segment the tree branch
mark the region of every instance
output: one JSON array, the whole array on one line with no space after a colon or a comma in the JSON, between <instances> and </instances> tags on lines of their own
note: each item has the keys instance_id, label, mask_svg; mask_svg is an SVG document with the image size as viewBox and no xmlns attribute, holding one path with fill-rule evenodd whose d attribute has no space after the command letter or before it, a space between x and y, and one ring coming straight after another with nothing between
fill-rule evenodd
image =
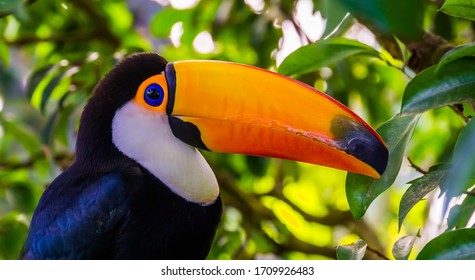
<instances>
[{"instance_id":1,"label":"tree branch","mask_svg":"<svg viewBox=\"0 0 475 280\"><path fill-rule=\"evenodd\" d=\"M7 169L12 170L24 168L31 168L39 160L46 159L49 157L47 152L41 152L31 156L28 160L21 162L0 162L0 169ZM76 158L74 153L64 152L66 153L59 153L53 156L53 160L63 167L65 166L69 166L72 161Z\"/></svg>"},{"instance_id":2,"label":"tree branch","mask_svg":"<svg viewBox=\"0 0 475 280\"><path fill-rule=\"evenodd\" d=\"M409 50L411 51L412 55L406 65L417 73L421 71L430 66L437 64L441 57L448 51L454 47L451 43L441 37L434 34L426 31L423 36L421 40L417 42L404 42Z\"/></svg>"},{"instance_id":3,"label":"tree branch","mask_svg":"<svg viewBox=\"0 0 475 280\"><path fill-rule=\"evenodd\" d=\"M377 250L369 246L366 247L367 251L368 251L374 254L378 257L385 260L391 260L383 254L381 253Z\"/></svg>"},{"instance_id":4,"label":"tree branch","mask_svg":"<svg viewBox=\"0 0 475 280\"><path fill-rule=\"evenodd\" d=\"M410 164L410 166L420 173L423 174L427 174L428 172L428 171L422 168L413 162L411 158L409 157L407 157L408 161Z\"/></svg>"},{"instance_id":5,"label":"tree branch","mask_svg":"<svg viewBox=\"0 0 475 280\"><path fill-rule=\"evenodd\" d=\"M246 193L239 190L239 187L235 185L234 181L226 171L219 170L215 170L215 173L220 184L223 200L225 200L227 205L232 205L239 209L246 218L245 221L249 223L253 228L261 229L261 224L262 220L279 221L274 212L263 205L258 197ZM311 254L316 254L331 258L336 258L336 250L333 248L316 246L302 241L291 234L285 241L286 242L279 243L265 234L266 238L277 248L278 253L296 251Z\"/></svg>"}]
</instances>

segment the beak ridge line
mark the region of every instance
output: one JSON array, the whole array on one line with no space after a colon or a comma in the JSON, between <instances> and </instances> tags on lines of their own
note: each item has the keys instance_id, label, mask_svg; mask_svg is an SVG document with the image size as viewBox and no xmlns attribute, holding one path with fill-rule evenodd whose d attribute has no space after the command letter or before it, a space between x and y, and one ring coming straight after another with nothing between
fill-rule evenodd
<instances>
[{"instance_id":1,"label":"beak ridge line","mask_svg":"<svg viewBox=\"0 0 475 280\"><path fill-rule=\"evenodd\" d=\"M165 72L165 76L167 81L168 89L168 101L166 107L166 113L170 116L173 111L175 101L176 83L176 72L173 63L171 62L166 65Z\"/></svg>"}]
</instances>

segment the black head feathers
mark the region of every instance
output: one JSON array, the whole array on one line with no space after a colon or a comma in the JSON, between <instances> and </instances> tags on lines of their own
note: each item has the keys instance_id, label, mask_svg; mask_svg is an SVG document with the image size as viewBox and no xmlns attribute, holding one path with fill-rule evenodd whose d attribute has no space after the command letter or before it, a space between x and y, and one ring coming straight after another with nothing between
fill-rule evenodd
<instances>
[{"instance_id":1,"label":"black head feathers","mask_svg":"<svg viewBox=\"0 0 475 280\"><path fill-rule=\"evenodd\" d=\"M128 57L123 60L112 69L99 83L96 87L82 114L80 127L78 133L76 148L77 160L86 160L90 163L101 158L115 158L111 155L117 154L117 150L112 143L112 132L111 125L116 111L134 97L140 84L149 77L159 74L164 71L167 61L156 53L139 53ZM103 147L100 151L94 147ZM110 149L104 149L104 147L110 147Z\"/></svg>"}]
</instances>

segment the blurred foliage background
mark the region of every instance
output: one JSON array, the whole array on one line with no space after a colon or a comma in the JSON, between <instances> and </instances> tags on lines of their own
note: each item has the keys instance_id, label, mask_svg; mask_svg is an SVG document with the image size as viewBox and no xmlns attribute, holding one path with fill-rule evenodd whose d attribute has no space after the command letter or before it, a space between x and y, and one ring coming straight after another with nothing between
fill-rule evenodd
<instances>
[{"instance_id":1,"label":"blurred foliage background","mask_svg":"<svg viewBox=\"0 0 475 280\"><path fill-rule=\"evenodd\" d=\"M0 259L16 259L25 239L32 214L43 191L56 176L74 161L75 137L81 112L95 85L120 59L135 52L150 51L159 53L169 61L189 59L207 59L233 61L257 66L292 76L329 94L355 111L381 134L391 151L390 163L382 179L376 180L327 168L295 162L238 155L204 153L218 177L225 206L224 217L210 254L209 259L325 259L346 258L387 259L440 258L475 258L474 218L475 198L472 188L475 181L475 124L473 120L475 96L474 23L474 9L460 9L463 1L417 0L386 1L332 0L200 0L175 1L161 0L5 0L0 5Z\"/></svg>"}]
</instances>

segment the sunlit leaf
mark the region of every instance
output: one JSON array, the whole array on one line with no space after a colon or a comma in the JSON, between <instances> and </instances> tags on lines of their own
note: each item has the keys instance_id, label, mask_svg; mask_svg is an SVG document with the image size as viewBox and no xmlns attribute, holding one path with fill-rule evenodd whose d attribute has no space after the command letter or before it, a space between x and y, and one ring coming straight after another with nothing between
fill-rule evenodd
<instances>
[{"instance_id":1,"label":"sunlit leaf","mask_svg":"<svg viewBox=\"0 0 475 280\"><path fill-rule=\"evenodd\" d=\"M446 0L440 9L443 12L452 16L466 18L471 20L475 20L475 1L473 0Z\"/></svg>"},{"instance_id":2,"label":"sunlit leaf","mask_svg":"<svg viewBox=\"0 0 475 280\"><path fill-rule=\"evenodd\" d=\"M279 73L286 75L304 74L314 71L330 64L341 60L345 58L359 54L369 55L375 57L380 57L379 52L367 45L356 41L342 38L333 38L326 40L321 40L309 45L304 46L298 49L287 57L284 60L279 67Z\"/></svg>"},{"instance_id":3,"label":"sunlit leaf","mask_svg":"<svg viewBox=\"0 0 475 280\"><path fill-rule=\"evenodd\" d=\"M20 214L16 212L10 212L9 214L0 218L0 257L7 259L13 259L13 260L18 258L18 252L20 251L27 233L27 226L25 222L26 218L23 214Z\"/></svg>"},{"instance_id":4,"label":"sunlit leaf","mask_svg":"<svg viewBox=\"0 0 475 280\"><path fill-rule=\"evenodd\" d=\"M337 246L336 251L338 260L362 260L365 254L367 245L365 241L363 240L359 240L349 245L341 245Z\"/></svg>"},{"instance_id":5,"label":"sunlit leaf","mask_svg":"<svg viewBox=\"0 0 475 280\"><path fill-rule=\"evenodd\" d=\"M412 235L408 236L405 236L396 241L393 246L392 251L393 256L398 260L407 260L413 248L414 244L418 237L417 235L414 236Z\"/></svg>"},{"instance_id":6,"label":"sunlit leaf","mask_svg":"<svg viewBox=\"0 0 475 280\"><path fill-rule=\"evenodd\" d=\"M470 116L472 117L475 116L475 102L467 102L463 104L463 112L465 117Z\"/></svg>"},{"instance_id":7,"label":"sunlit leaf","mask_svg":"<svg viewBox=\"0 0 475 280\"><path fill-rule=\"evenodd\" d=\"M9 53L8 46L4 43L1 40L0 43L0 61L4 66L8 66L9 62Z\"/></svg>"},{"instance_id":8,"label":"sunlit leaf","mask_svg":"<svg viewBox=\"0 0 475 280\"><path fill-rule=\"evenodd\" d=\"M447 173L448 166L442 165L443 166L438 166L439 168L434 167L426 174L410 182L409 181L410 187L406 191L401 199L399 207L398 224L399 230L405 218L408 213L413 207L418 202L422 199L430 192L437 188L442 180Z\"/></svg>"},{"instance_id":9,"label":"sunlit leaf","mask_svg":"<svg viewBox=\"0 0 475 280\"><path fill-rule=\"evenodd\" d=\"M475 228L470 228L468 229L460 229L443 233L427 243L420 253L418 254L417 259L426 260L471 260L475 259Z\"/></svg>"},{"instance_id":10,"label":"sunlit leaf","mask_svg":"<svg viewBox=\"0 0 475 280\"><path fill-rule=\"evenodd\" d=\"M460 58L468 56L474 56L475 54L475 42L474 42L458 46L452 49L443 55L440 60L436 70L435 73L436 73L445 65Z\"/></svg>"},{"instance_id":11,"label":"sunlit leaf","mask_svg":"<svg viewBox=\"0 0 475 280\"><path fill-rule=\"evenodd\" d=\"M364 214L374 199L391 186L396 178L403 160L405 149L411 138L419 117L418 115L406 116L397 115L376 130L384 140L389 149L389 156L388 165L383 175L378 179L376 179L357 174L349 173L346 180L346 190L347 198L352 214L356 219L360 219Z\"/></svg>"},{"instance_id":12,"label":"sunlit leaf","mask_svg":"<svg viewBox=\"0 0 475 280\"><path fill-rule=\"evenodd\" d=\"M375 0L338 0L343 3L356 18L361 19L369 23L373 26L380 32L387 35L393 34L405 40L417 40L421 38L422 34L423 5L421 0L401 0L397 1Z\"/></svg>"},{"instance_id":13,"label":"sunlit leaf","mask_svg":"<svg viewBox=\"0 0 475 280\"><path fill-rule=\"evenodd\" d=\"M404 93L401 112L407 114L421 113L431 109L453 104L460 103L467 101L475 101L475 58L466 57L452 62L440 68L437 74L434 74L438 66L432 66L421 72L409 82Z\"/></svg>"}]
</instances>

